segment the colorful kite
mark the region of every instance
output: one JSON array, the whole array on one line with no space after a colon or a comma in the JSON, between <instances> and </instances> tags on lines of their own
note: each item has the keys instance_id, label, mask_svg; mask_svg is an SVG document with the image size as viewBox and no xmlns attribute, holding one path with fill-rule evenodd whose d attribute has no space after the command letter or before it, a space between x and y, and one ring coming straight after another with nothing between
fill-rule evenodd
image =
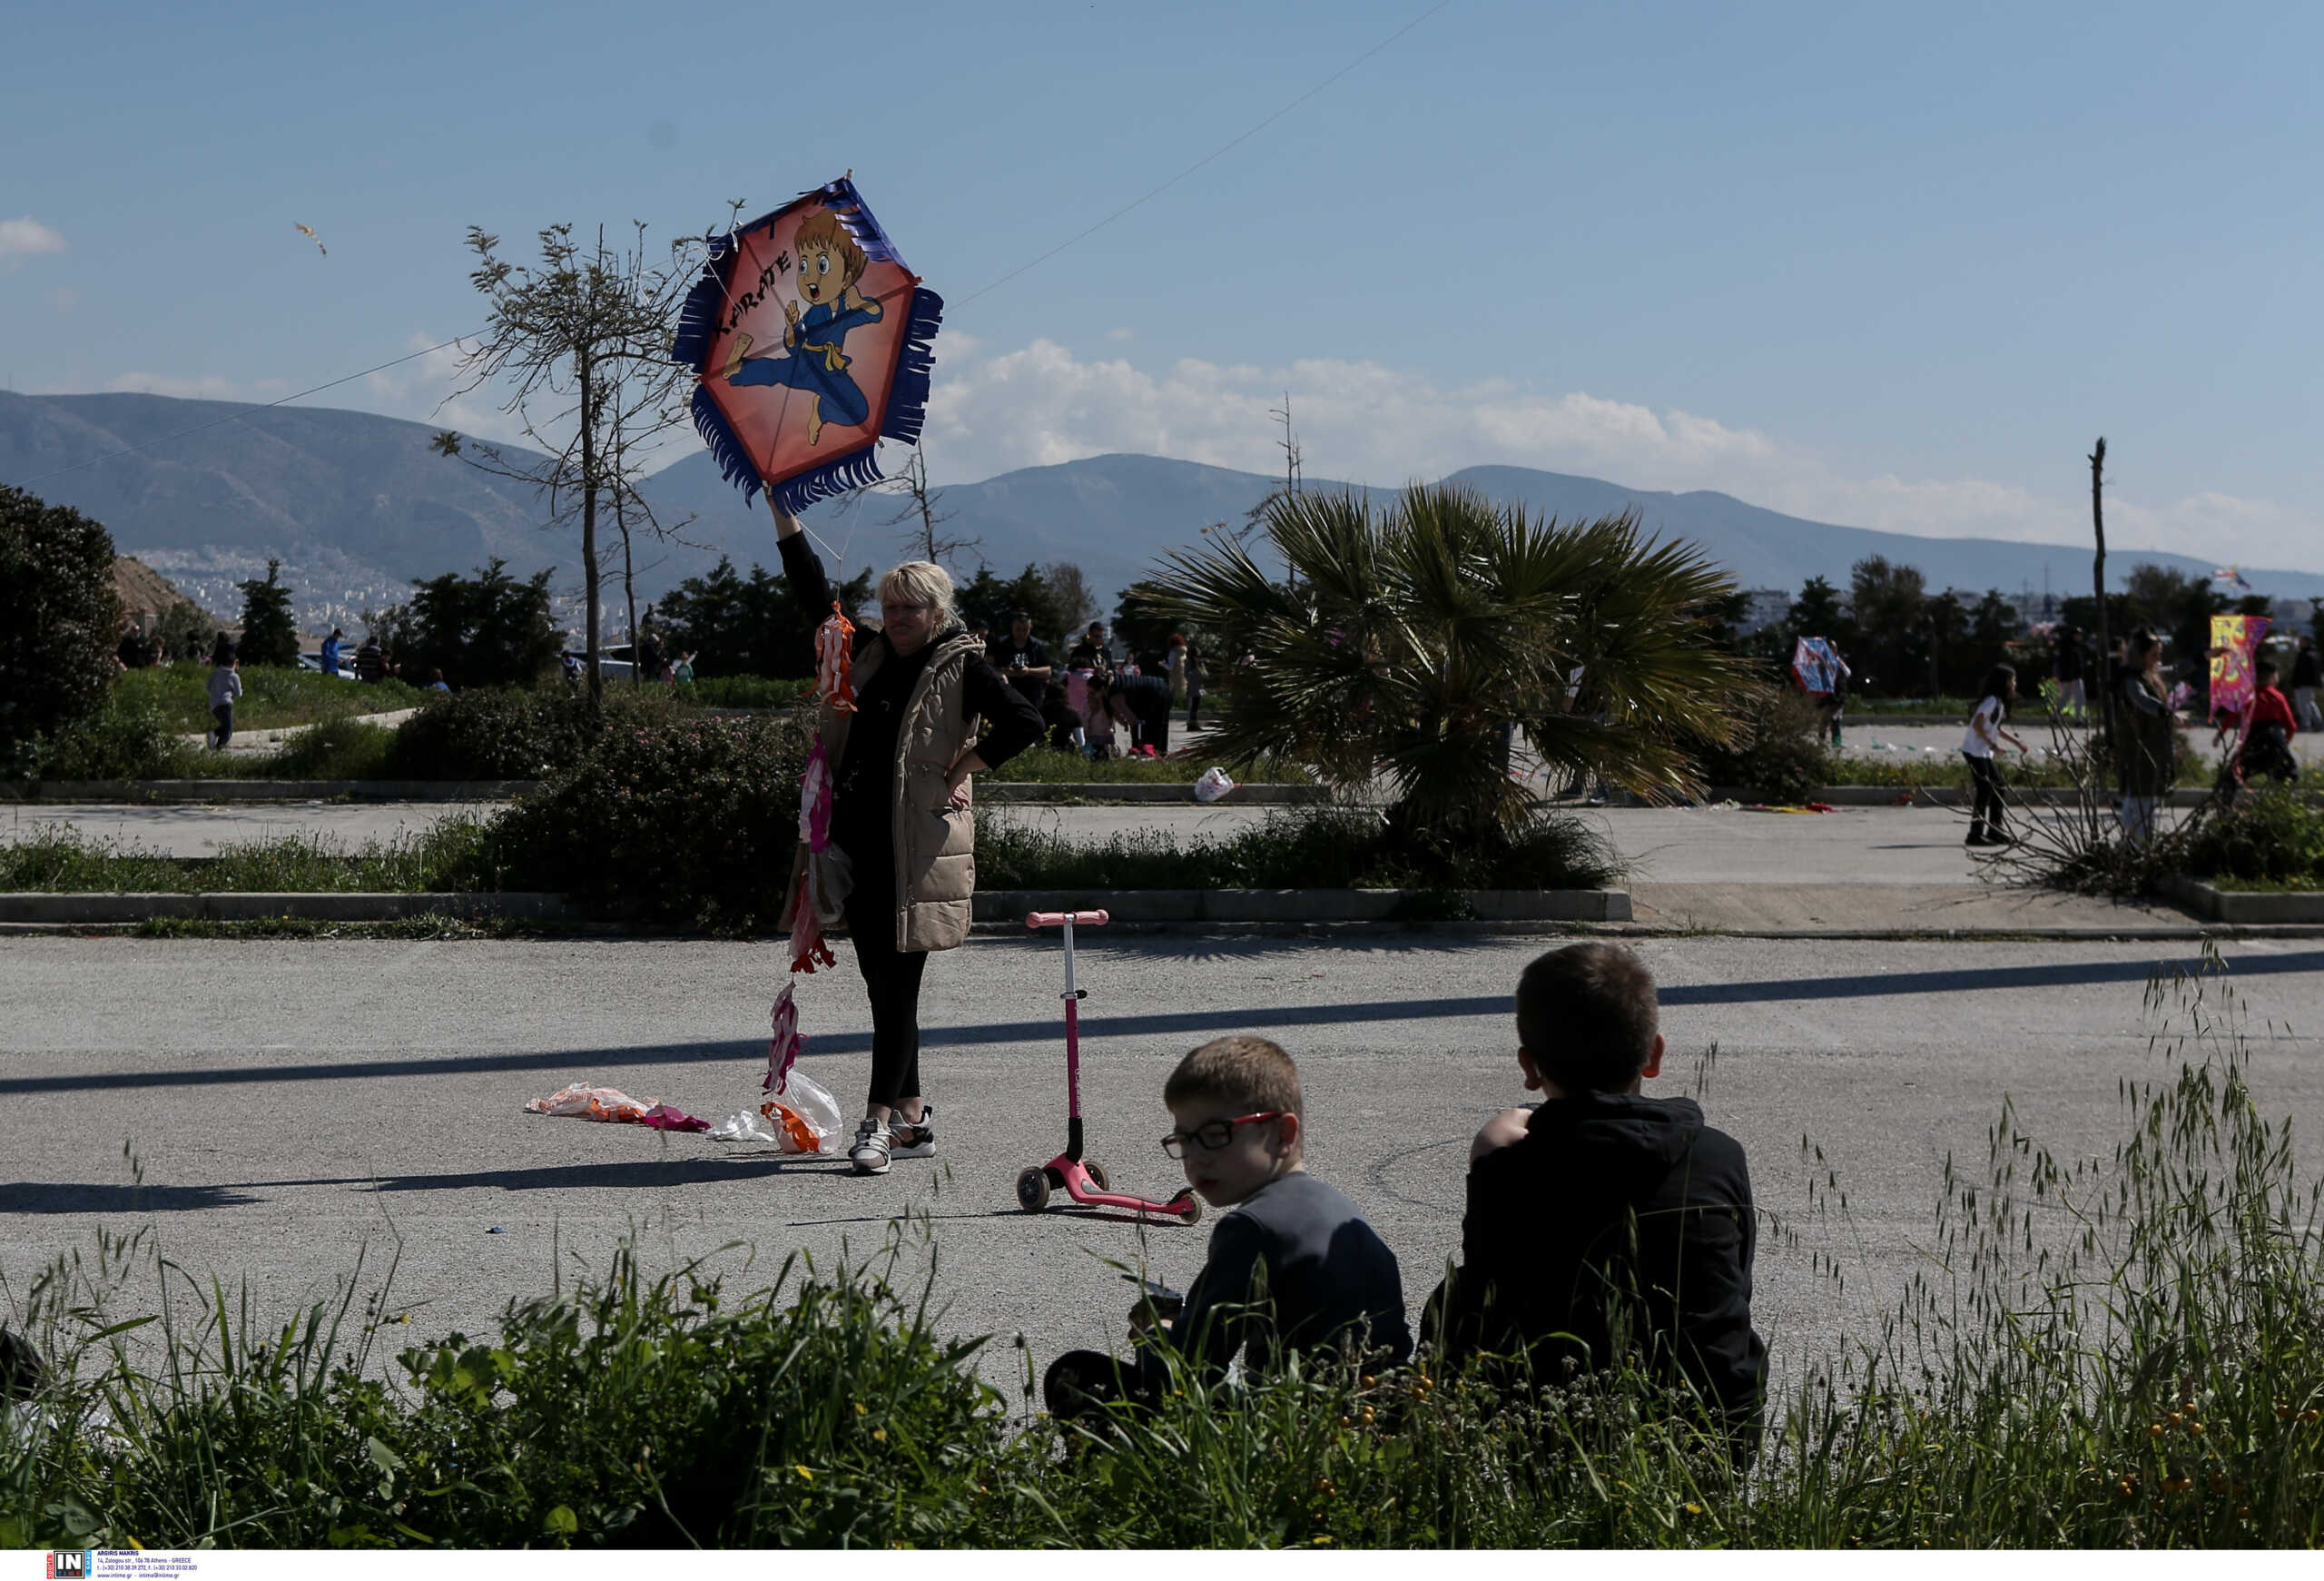
<instances>
[{"instance_id":1,"label":"colorful kite","mask_svg":"<svg viewBox=\"0 0 2324 1581\"><path fill-rule=\"evenodd\" d=\"M327 248L323 246L316 231L304 223L294 222L294 228L300 233L318 246L319 252L326 259L328 255Z\"/></svg>"},{"instance_id":2,"label":"colorful kite","mask_svg":"<svg viewBox=\"0 0 2324 1581\"><path fill-rule=\"evenodd\" d=\"M2251 591L2251 586L2240 571L2240 567L2230 566L2216 568L2212 574L2214 579L2229 583L2247 592Z\"/></svg>"},{"instance_id":3,"label":"colorful kite","mask_svg":"<svg viewBox=\"0 0 2324 1581\"><path fill-rule=\"evenodd\" d=\"M1802 690L1812 696L1829 696L1837 689L1841 667L1837 652L1827 637L1803 636L1797 638L1790 670Z\"/></svg>"},{"instance_id":4,"label":"colorful kite","mask_svg":"<svg viewBox=\"0 0 2324 1581\"><path fill-rule=\"evenodd\" d=\"M694 419L727 479L752 498L763 485L782 509L796 513L812 501L880 480L876 442L916 443L923 422L942 300L908 270L851 181L843 177L710 242L710 258L685 304L672 356L694 369L700 380L693 400Z\"/></svg>"},{"instance_id":5,"label":"colorful kite","mask_svg":"<svg viewBox=\"0 0 2324 1581\"><path fill-rule=\"evenodd\" d=\"M2265 617L2212 616L2211 624L2210 714L2215 719L2223 714L2242 715L2250 708L2255 693L2254 661L2271 621Z\"/></svg>"}]
</instances>

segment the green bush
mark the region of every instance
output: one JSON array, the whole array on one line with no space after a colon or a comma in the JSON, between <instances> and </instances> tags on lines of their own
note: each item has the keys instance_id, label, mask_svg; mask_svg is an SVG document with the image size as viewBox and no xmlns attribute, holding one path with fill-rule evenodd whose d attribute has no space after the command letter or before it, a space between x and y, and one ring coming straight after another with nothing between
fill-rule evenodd
<instances>
[{"instance_id":1,"label":"green bush","mask_svg":"<svg viewBox=\"0 0 2324 1581\"><path fill-rule=\"evenodd\" d=\"M1472 845L1444 852L1399 839L1378 814L1322 808L1278 812L1224 836L1183 841L1171 832L1151 830L1113 835L1101 841L1074 843L1049 827L989 815L980 821L977 853L979 885L985 889L1072 890L1367 888L1468 889L1600 887L1620 875L1621 861L1603 838L1576 818L1552 816L1539 823L1520 840L1494 851Z\"/></svg>"},{"instance_id":2,"label":"green bush","mask_svg":"<svg viewBox=\"0 0 2324 1581\"><path fill-rule=\"evenodd\" d=\"M678 687L675 696L696 706L734 708L787 708L798 705L812 688L812 679L784 679L752 675L699 677L688 687Z\"/></svg>"},{"instance_id":3,"label":"green bush","mask_svg":"<svg viewBox=\"0 0 2324 1581\"><path fill-rule=\"evenodd\" d=\"M181 737L162 710L130 692L119 688L95 716L71 723L49 736L19 744L15 767L21 777L51 780L131 780L187 777L204 755Z\"/></svg>"},{"instance_id":4,"label":"green bush","mask_svg":"<svg viewBox=\"0 0 2324 1581\"><path fill-rule=\"evenodd\" d=\"M361 780L385 778L396 739L395 730L350 716L324 720L290 736L277 752L261 757L234 760L234 768L249 767L254 777L315 780Z\"/></svg>"},{"instance_id":5,"label":"green bush","mask_svg":"<svg viewBox=\"0 0 2324 1581\"><path fill-rule=\"evenodd\" d=\"M1732 707L1738 725L1736 742L1726 746L1698 739L1690 747L1695 767L1707 786L1739 787L1759 799L1784 804L1804 803L1817 787L1834 782L1835 762L1824 743L1828 728L1824 713L1803 695L1788 688L1756 686L1737 688Z\"/></svg>"},{"instance_id":6,"label":"green bush","mask_svg":"<svg viewBox=\"0 0 2324 1581\"><path fill-rule=\"evenodd\" d=\"M70 825L38 825L29 835L0 845L0 890L54 893L298 893L487 891L501 888L495 826L474 819L451 817L430 825L419 834L366 843L351 851L331 839L296 836L221 845L212 856L172 857L105 837L90 837Z\"/></svg>"},{"instance_id":7,"label":"green bush","mask_svg":"<svg viewBox=\"0 0 2324 1581\"><path fill-rule=\"evenodd\" d=\"M2291 786L2272 786L2246 794L2226 813L2199 821L2189 835L2182 859L2187 872L2197 876L2324 887L2324 809Z\"/></svg>"},{"instance_id":8,"label":"green bush","mask_svg":"<svg viewBox=\"0 0 2324 1581\"><path fill-rule=\"evenodd\" d=\"M591 907L720 933L771 932L776 927L790 878L800 793L811 738L807 725L793 716L762 716L654 725L630 720L610 727L588 756L502 816L497 830L511 888L560 892Z\"/></svg>"},{"instance_id":9,"label":"green bush","mask_svg":"<svg viewBox=\"0 0 2324 1581\"><path fill-rule=\"evenodd\" d=\"M0 756L8 756L34 737L51 735L97 714L106 701L123 616L113 581L113 546L105 528L68 507L52 506L21 489L0 485Z\"/></svg>"},{"instance_id":10,"label":"green bush","mask_svg":"<svg viewBox=\"0 0 2324 1581\"><path fill-rule=\"evenodd\" d=\"M521 687L543 681L557 672L561 640L551 614L548 569L520 581L506 573L505 561L496 558L471 578L450 573L416 582L410 602L365 619L412 682L425 686L436 670L454 687Z\"/></svg>"},{"instance_id":11,"label":"green bush","mask_svg":"<svg viewBox=\"0 0 2324 1581\"><path fill-rule=\"evenodd\" d=\"M576 690L525 691L503 687L479 687L450 695L438 693L399 727L386 766L387 777L418 780L542 779L577 766L602 736L611 731L667 725L690 717L688 708L665 687L608 686L599 707Z\"/></svg>"}]
</instances>

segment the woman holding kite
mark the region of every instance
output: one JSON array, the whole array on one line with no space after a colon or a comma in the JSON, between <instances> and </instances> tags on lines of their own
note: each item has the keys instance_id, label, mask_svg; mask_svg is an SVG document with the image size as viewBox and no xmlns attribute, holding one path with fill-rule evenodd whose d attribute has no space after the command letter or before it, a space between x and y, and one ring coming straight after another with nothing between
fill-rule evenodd
<instances>
[{"instance_id":1,"label":"woman holding kite","mask_svg":"<svg viewBox=\"0 0 2324 1581\"><path fill-rule=\"evenodd\" d=\"M892 1158L933 1155L933 1111L923 1102L919 1072L919 994L929 952L957 947L968 935L975 874L970 775L999 766L1041 737L1044 723L1036 708L993 668L952 611L952 579L934 563L916 560L894 567L878 583L882 629L854 633L852 713L823 702L817 724L834 769L830 836L848 859L850 884L842 905L873 1014L873 1052L867 1106L850 1154L858 1173L885 1174ZM810 611L832 607L832 585L796 519L776 505L779 548L793 595ZM990 735L977 736L980 717L991 722Z\"/></svg>"}]
</instances>

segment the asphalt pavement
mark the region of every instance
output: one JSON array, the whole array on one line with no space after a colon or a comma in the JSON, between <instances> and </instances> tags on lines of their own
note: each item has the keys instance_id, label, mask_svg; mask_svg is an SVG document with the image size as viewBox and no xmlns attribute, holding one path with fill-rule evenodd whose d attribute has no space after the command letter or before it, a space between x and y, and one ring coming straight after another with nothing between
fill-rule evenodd
<instances>
[{"instance_id":1,"label":"asphalt pavement","mask_svg":"<svg viewBox=\"0 0 2324 1581\"><path fill-rule=\"evenodd\" d=\"M48 1260L139 1228L195 1280L249 1286L264 1315L327 1295L363 1255L367 1282L396 1266L389 1304L421 1334L486 1331L497 1310L635 1238L650 1270L700 1257L750 1281L799 1249L822 1261L878 1248L907 1209L924 1214L907 1268L934 1260L935 1292L954 1331L1029 1336L1036 1355L1118 1340L1128 1290L1111 1263L1144 1261L1180 1286L1200 1265L1205 1230L1015 1209L1013 1176L1060 1149L1066 1123L1055 940L980 939L931 963L923 1065L941 1151L875 1180L755 1147L524 1113L524 1100L586 1078L716 1119L756 1102L769 1002L784 977L781 945L675 941L281 942L22 936L0 939L0 1089L12 1118L0 1138L0 1299L16 1299ZM1704 1092L1710 1117L1746 1142L1764 1220L1755 1310L1785 1362L1861 1334L1935 1245L1934 1213L1948 1159L1978 1170L2002 1105L2064 1156L2107 1157L2124 1121L2118 1083L2167 1070L2141 1003L2151 976L2195 963L2191 944L1779 942L1702 936L1646 940L1673 1053L1654 1092ZM1089 1146L1120 1187L1167 1194L1177 1173L1158 1150L1163 1077L1188 1046L1230 1029L1276 1036L1301 1062L1315 1171L1354 1196L1398 1253L1414 1309L1457 1248L1466 1141L1488 1114L1521 1099L1508 994L1523 963L1552 941L1411 935L1348 941L1094 938L1081 956ZM2272 940L2220 945L2250 1028L2250 1081L2265 1112L2312 1116L2324 1107L2324 945ZM853 1112L868 1070L868 1014L842 941L841 969L797 981L808 1070ZM2324 1158L2312 1125L2292 1139L2309 1179Z\"/></svg>"}]
</instances>

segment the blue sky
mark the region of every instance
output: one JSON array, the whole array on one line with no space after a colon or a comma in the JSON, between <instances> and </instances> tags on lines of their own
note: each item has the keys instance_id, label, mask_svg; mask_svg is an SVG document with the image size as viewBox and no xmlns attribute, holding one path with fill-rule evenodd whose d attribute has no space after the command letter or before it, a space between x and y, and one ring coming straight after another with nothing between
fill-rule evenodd
<instances>
[{"instance_id":1,"label":"blue sky","mask_svg":"<svg viewBox=\"0 0 2324 1581\"><path fill-rule=\"evenodd\" d=\"M1061 255L978 297L971 294L1279 110L1427 11L1427 3L602 7L16 5L7 23L12 80L0 130L0 380L19 390L142 389L267 400L475 327L461 235L472 222L515 239L556 219L700 232L743 197L755 213L850 166L913 266L952 300L927 446L940 479L1128 449L1265 469L1274 457L1265 410L1290 390L1311 473L1387 483L1488 460L1589 473L1649 488L1714 488L1818 519L1923 532L2073 540L2087 531L2083 453L2102 431L2114 458L2116 541L2324 571L2316 257L2324 236L2324 97L2313 90L2324 7L1531 5L1455 0L1236 150ZM423 418L448 388L442 355L333 390L322 401ZM470 398L444 420L490 430L490 404Z\"/></svg>"}]
</instances>

